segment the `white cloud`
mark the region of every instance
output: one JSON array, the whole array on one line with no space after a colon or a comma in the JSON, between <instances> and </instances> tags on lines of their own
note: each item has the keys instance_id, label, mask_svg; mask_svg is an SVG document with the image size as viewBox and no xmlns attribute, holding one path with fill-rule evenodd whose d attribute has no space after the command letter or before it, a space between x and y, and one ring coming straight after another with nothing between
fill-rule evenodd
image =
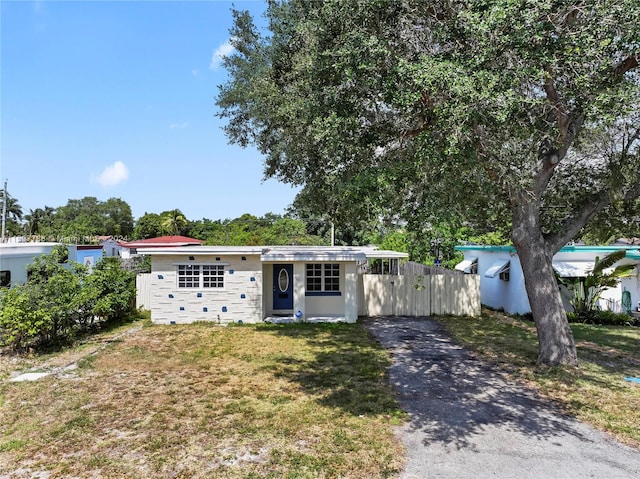
<instances>
[{"instance_id":1,"label":"white cloud","mask_svg":"<svg viewBox=\"0 0 640 479\"><path fill-rule=\"evenodd\" d=\"M171 129L184 129L188 127L190 123L186 122L178 123L179 122L174 122L169 125L170 130Z\"/></svg>"},{"instance_id":2,"label":"white cloud","mask_svg":"<svg viewBox=\"0 0 640 479\"><path fill-rule=\"evenodd\" d=\"M197 69L192 69L192 76L194 76L194 77L198 75L199 74L199 70Z\"/></svg>"},{"instance_id":3,"label":"white cloud","mask_svg":"<svg viewBox=\"0 0 640 479\"><path fill-rule=\"evenodd\" d=\"M120 161L117 161L112 165L107 166L100 175L96 177L92 174L91 181L94 182L98 182L101 186L106 187L114 186L126 180L129 176L129 172L125 164Z\"/></svg>"},{"instance_id":4,"label":"white cloud","mask_svg":"<svg viewBox=\"0 0 640 479\"><path fill-rule=\"evenodd\" d=\"M223 57L228 56L235 51L235 47L233 47L230 39L228 41L222 44L214 51L211 62L210 67L211 70L216 70L220 65L222 61Z\"/></svg>"}]
</instances>

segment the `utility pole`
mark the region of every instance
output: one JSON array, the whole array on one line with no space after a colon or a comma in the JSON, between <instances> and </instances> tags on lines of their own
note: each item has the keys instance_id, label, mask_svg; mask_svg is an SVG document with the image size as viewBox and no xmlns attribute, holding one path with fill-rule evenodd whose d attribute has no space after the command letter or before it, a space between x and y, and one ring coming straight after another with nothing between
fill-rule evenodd
<instances>
[{"instance_id":1,"label":"utility pole","mask_svg":"<svg viewBox=\"0 0 640 479\"><path fill-rule=\"evenodd\" d=\"M7 186L8 180L6 179L5 178L3 195L2 218L1 241L3 244L5 240L6 218L7 196Z\"/></svg>"}]
</instances>

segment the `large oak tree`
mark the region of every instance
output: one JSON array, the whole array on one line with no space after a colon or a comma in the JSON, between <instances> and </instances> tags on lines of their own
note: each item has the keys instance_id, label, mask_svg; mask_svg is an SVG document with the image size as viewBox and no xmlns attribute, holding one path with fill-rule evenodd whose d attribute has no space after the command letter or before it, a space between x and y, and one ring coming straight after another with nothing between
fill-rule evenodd
<instances>
[{"instance_id":1,"label":"large oak tree","mask_svg":"<svg viewBox=\"0 0 640 479\"><path fill-rule=\"evenodd\" d=\"M638 145L640 141L639 107L640 4L635 0L493 0L489 1L357 0L313 1L269 1L267 33L258 30L248 12L234 11L235 23L231 33L235 52L224 61L230 79L221 87L217 101L230 140L241 145L254 144L266 156L266 175L305 186L305 194L326 207L328 212L344 210L355 216L392 211L405 218L427 212L425 219L453 216L475 222L503 217L511 226L511 237L521 262L540 345L539 362L546 364L577 364L575 344L564 313L551 262L553 255L598 215L636 215L640 192Z\"/></svg>"}]
</instances>

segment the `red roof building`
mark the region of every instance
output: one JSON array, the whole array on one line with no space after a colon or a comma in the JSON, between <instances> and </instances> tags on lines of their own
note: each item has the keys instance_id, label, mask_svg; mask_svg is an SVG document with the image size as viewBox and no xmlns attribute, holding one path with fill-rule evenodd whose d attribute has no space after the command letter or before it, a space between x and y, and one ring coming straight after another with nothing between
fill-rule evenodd
<instances>
[{"instance_id":1,"label":"red roof building","mask_svg":"<svg viewBox=\"0 0 640 479\"><path fill-rule=\"evenodd\" d=\"M135 255L138 248L152 248L169 247L192 246L201 246L204 242L200 240L184 236L176 235L172 236L165 236L128 242L120 241L118 243L121 248L128 250L129 254L123 254L123 257L127 257L132 254Z\"/></svg>"}]
</instances>

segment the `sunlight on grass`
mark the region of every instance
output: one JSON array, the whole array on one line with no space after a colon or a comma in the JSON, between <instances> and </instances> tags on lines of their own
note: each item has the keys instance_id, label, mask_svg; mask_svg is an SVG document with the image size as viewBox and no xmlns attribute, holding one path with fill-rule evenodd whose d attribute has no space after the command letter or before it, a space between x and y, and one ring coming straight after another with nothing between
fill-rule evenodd
<instances>
[{"instance_id":1,"label":"sunlight on grass","mask_svg":"<svg viewBox=\"0 0 640 479\"><path fill-rule=\"evenodd\" d=\"M146 327L86 359L73 377L51 376L32 383L1 383L0 394L5 398L0 410L0 470L46 471L52 476L241 478L252 477L341 477L348 478L395 477L402 467L403 451L392 431L404 418L386 381L385 369L389 364L388 354L372 341L360 325L265 325L228 328L205 325Z\"/></svg>"},{"instance_id":2,"label":"sunlight on grass","mask_svg":"<svg viewBox=\"0 0 640 479\"><path fill-rule=\"evenodd\" d=\"M640 447L640 385L625 381L624 377L640 377L640 330L636 328L575 324L571 325L577 345L580 364L579 368L565 367L541 367L536 365L538 345L533 324L492 312L485 312L481 318L438 318L454 339L485 359L492 361L515 378L520 379L535 387L543 394L559 402L568 413L616 436L619 440L635 447Z\"/></svg>"}]
</instances>

